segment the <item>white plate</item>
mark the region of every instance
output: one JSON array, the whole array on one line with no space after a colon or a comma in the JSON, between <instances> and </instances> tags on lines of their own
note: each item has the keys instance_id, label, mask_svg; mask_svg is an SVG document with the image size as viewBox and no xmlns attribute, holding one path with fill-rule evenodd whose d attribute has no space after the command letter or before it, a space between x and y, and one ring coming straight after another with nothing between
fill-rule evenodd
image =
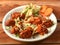
<instances>
[{"instance_id":1,"label":"white plate","mask_svg":"<svg viewBox=\"0 0 60 45\"><path fill-rule=\"evenodd\" d=\"M44 36L39 35L41 36L35 36L37 37L33 39L33 38L28 39L24 39L13 36L10 32L9 34L9 31L5 29L5 21L10 17L13 12L18 12L23 11L21 10L27 6L25 4L24 6L20 6L13 9L8 12L5 16L3 20L3 21L2 25L5 33L10 37L16 40L27 42L30 42L42 40L48 37L55 31L57 24L57 20L54 14L52 13L50 17L49 17L54 23L54 25L48 29L49 31L49 33L44 35Z\"/></svg>"}]
</instances>

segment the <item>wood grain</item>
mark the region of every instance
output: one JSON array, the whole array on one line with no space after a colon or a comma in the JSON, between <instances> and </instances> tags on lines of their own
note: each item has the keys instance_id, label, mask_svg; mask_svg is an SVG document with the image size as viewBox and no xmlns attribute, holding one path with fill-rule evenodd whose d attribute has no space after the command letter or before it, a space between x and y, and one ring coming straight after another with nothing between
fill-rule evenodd
<instances>
[{"instance_id":1,"label":"wood grain","mask_svg":"<svg viewBox=\"0 0 60 45\"><path fill-rule=\"evenodd\" d=\"M0 0L1 1L60 1L60 0Z\"/></svg>"},{"instance_id":2,"label":"wood grain","mask_svg":"<svg viewBox=\"0 0 60 45\"><path fill-rule=\"evenodd\" d=\"M16 7L19 6L27 4L32 3L39 5L48 5L48 6L53 8L54 10L54 14L56 15L57 19L59 19L60 21L60 1L58 0L57 2L56 0L52 1L51 0L47 1L36 1L38 2L34 1L15 1L17 0L13 1L9 1L5 0L7 1L2 0L2 3L1 0L0 1L0 22L2 22L2 20L7 12ZM60 23L58 23L56 30L51 36L46 39L45 39L41 41L28 43L27 42L23 42L17 41L11 38L7 35L5 33L3 30L2 25L2 23L0 23L0 44L20 44L29 45L27 44L33 45L31 44L38 45L38 44L45 45L43 44L48 45L60 45L60 44L57 43L60 43L60 35L59 37L60 33Z\"/></svg>"},{"instance_id":3,"label":"wood grain","mask_svg":"<svg viewBox=\"0 0 60 45\"><path fill-rule=\"evenodd\" d=\"M60 33L60 23L58 23L56 30L51 36L46 39L45 39L41 41L35 42L30 42L32 43L31 44L35 44L46 43L60 43L60 35L59 37ZM30 44L31 43L21 42L14 40L5 34L2 28L2 25L0 23L0 44Z\"/></svg>"}]
</instances>

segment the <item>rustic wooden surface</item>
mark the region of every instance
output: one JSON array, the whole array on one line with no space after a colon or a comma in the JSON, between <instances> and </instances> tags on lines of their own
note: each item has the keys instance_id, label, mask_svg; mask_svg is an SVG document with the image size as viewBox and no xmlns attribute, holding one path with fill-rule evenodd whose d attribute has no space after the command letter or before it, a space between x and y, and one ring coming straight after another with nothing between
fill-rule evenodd
<instances>
[{"instance_id":1,"label":"rustic wooden surface","mask_svg":"<svg viewBox=\"0 0 60 45\"><path fill-rule=\"evenodd\" d=\"M28 44L40 44L44 45L42 44L49 45L60 45L59 42L60 44L60 1L58 0L57 2L56 0L54 1L50 0L52 1L36 1L38 2L34 1L2 1L0 0L0 44L25 44L23 45ZM57 18L58 22L58 24L55 32L49 37L41 41L28 43L26 42L17 41L13 39L11 39L8 35L7 36L3 30L2 25L2 21L5 14L12 9L18 6L24 5L30 3L32 3L40 5L48 5L54 9L54 13Z\"/></svg>"}]
</instances>

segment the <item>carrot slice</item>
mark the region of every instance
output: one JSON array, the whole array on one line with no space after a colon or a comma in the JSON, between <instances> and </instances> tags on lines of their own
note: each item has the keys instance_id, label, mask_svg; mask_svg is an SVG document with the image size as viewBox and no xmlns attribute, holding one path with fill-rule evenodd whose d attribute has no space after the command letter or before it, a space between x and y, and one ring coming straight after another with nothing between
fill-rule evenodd
<instances>
[{"instance_id":1,"label":"carrot slice","mask_svg":"<svg viewBox=\"0 0 60 45\"><path fill-rule=\"evenodd\" d=\"M47 8L46 4L45 6L44 4L41 8L40 12L43 13L44 13Z\"/></svg>"},{"instance_id":2,"label":"carrot slice","mask_svg":"<svg viewBox=\"0 0 60 45\"><path fill-rule=\"evenodd\" d=\"M53 9L51 8L47 8L47 9L44 14L46 16L50 16L50 15L53 11Z\"/></svg>"}]
</instances>

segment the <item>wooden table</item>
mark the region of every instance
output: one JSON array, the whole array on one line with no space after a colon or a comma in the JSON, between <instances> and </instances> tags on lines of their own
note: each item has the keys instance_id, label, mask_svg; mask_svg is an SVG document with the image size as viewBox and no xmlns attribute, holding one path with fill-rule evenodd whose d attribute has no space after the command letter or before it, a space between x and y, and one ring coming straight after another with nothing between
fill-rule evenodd
<instances>
[{"instance_id":1,"label":"wooden table","mask_svg":"<svg viewBox=\"0 0 60 45\"><path fill-rule=\"evenodd\" d=\"M42 0L44 1L36 1L38 0L34 1L30 0L32 1L18 1L14 0L16 1L12 1L8 0L10 1L0 1L0 44L25 44L23 45L31 44L29 45L34 44L40 44L45 45L43 44L48 45L60 45L59 42L60 44L60 1L58 0L57 2L56 0L54 1L50 0L52 1L49 0L49 1ZM41 41L35 42L29 42L31 43L17 41L11 38L7 35L5 33L3 30L2 25L2 20L5 14L10 10L18 6L28 4L28 3L32 3L40 5L48 5L54 9L54 14L56 15L58 22L57 28L56 29L54 33L49 37Z\"/></svg>"}]
</instances>

